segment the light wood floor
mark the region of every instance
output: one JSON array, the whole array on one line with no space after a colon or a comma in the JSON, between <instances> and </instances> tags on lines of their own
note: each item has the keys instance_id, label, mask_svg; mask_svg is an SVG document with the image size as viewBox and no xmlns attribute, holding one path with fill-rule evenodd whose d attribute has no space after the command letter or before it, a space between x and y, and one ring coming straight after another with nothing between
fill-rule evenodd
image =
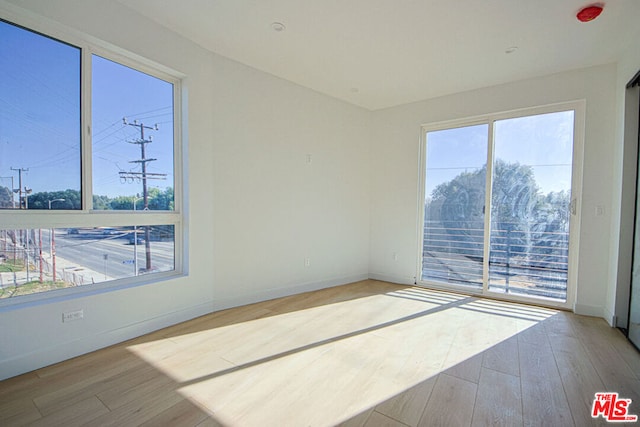
<instances>
[{"instance_id":1,"label":"light wood floor","mask_svg":"<svg viewBox=\"0 0 640 427\"><path fill-rule=\"evenodd\" d=\"M275 300L215 313L106 349L0 382L0 425L71 426L75 425L116 426L141 425L202 426L495 426L582 426L607 424L602 420L591 420L590 411L595 392L612 391L632 400L631 413L640 414L640 355L617 330L608 327L605 321L553 310L370 281Z\"/></svg>"}]
</instances>

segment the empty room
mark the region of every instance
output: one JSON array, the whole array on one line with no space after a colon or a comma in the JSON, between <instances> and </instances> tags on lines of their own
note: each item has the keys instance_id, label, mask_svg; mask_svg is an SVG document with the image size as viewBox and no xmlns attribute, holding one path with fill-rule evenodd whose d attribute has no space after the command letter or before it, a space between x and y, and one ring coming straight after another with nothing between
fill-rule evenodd
<instances>
[{"instance_id":1,"label":"empty room","mask_svg":"<svg viewBox=\"0 0 640 427\"><path fill-rule=\"evenodd\" d=\"M570 426L640 424L640 248L638 173L640 113L640 4L637 0L569 1L213 0L0 0L0 426L75 426Z\"/></svg>"}]
</instances>

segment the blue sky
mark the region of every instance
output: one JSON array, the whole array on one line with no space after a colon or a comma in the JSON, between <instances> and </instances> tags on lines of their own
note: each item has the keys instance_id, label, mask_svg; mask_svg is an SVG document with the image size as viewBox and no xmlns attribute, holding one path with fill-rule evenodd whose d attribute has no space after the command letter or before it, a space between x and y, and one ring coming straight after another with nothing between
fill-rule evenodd
<instances>
[{"instance_id":1,"label":"blue sky","mask_svg":"<svg viewBox=\"0 0 640 427\"><path fill-rule=\"evenodd\" d=\"M497 121L495 129L495 157L503 160L532 166L537 184L545 194L551 191L569 190L571 186L571 181L573 146L574 111L566 111Z\"/></svg>"},{"instance_id":2,"label":"blue sky","mask_svg":"<svg viewBox=\"0 0 640 427\"><path fill-rule=\"evenodd\" d=\"M494 156L507 162L532 166L536 181L542 192L569 190L571 186L571 172L573 141L573 110L539 115L496 121L494 131L495 144L494 149ZM427 162L426 193L429 197L436 186L453 178L463 172L472 172L483 167L486 162L488 144L488 124L427 132Z\"/></svg>"},{"instance_id":3,"label":"blue sky","mask_svg":"<svg viewBox=\"0 0 640 427\"><path fill-rule=\"evenodd\" d=\"M142 184L138 182L122 182L119 171L141 172L141 165L128 162L141 158L140 145L128 143L140 139L140 128L123 124L123 116L130 124L136 120L146 126L158 125L158 131L145 129L145 139L152 136L152 142L146 145L146 158L154 158L158 160L147 163L147 172L167 174L167 180L148 180L148 188L157 187L162 189L173 186L173 85L164 81L100 57L94 55L92 80L93 178L94 194L105 195L121 194L130 195L142 192Z\"/></svg>"},{"instance_id":4,"label":"blue sky","mask_svg":"<svg viewBox=\"0 0 640 427\"><path fill-rule=\"evenodd\" d=\"M486 162L487 154L487 143L488 125L478 125L430 132L427 133L427 160L426 195L430 196L436 186L451 180L461 173L475 171L482 168Z\"/></svg>"},{"instance_id":5,"label":"blue sky","mask_svg":"<svg viewBox=\"0 0 640 427\"><path fill-rule=\"evenodd\" d=\"M18 185L18 174L10 168L30 169L23 173L23 184L35 191L80 190L80 49L0 21L0 127L0 185L11 187L10 177L14 176L14 187ZM92 79L93 193L99 195L132 195L142 192L142 184L138 182L121 182L119 171L141 171L140 165L129 162L140 158L140 146L126 142L140 137L139 129L123 124L122 118L126 116L129 122L136 120L150 126L158 124L159 130L146 132L145 136L153 135L153 142L146 146L146 157L159 159L148 163L148 172L168 174L166 181L149 180L149 187L173 187L173 86L169 83L99 57L93 56Z\"/></svg>"},{"instance_id":6,"label":"blue sky","mask_svg":"<svg viewBox=\"0 0 640 427\"><path fill-rule=\"evenodd\" d=\"M17 174L9 168L29 168L23 175L23 184L36 191L45 191L55 183L56 189L79 189L80 153L78 149L80 136L79 119L80 91L79 87L80 65L80 50L7 24L0 21L0 68L2 72L0 80L0 176L5 177L15 175L15 188L18 184ZM5 178L0 181L4 186L10 186L10 180Z\"/></svg>"}]
</instances>

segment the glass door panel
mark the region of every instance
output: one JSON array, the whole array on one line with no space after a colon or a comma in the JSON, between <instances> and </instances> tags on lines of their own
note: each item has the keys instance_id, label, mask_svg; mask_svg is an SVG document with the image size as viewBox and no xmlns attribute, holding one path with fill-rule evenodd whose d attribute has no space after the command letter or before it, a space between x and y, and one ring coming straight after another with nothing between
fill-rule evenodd
<instances>
[{"instance_id":1,"label":"glass door panel","mask_svg":"<svg viewBox=\"0 0 640 427\"><path fill-rule=\"evenodd\" d=\"M491 211L489 245L489 292L541 298L562 302L567 301L567 291L569 260L569 237L573 144L574 110L495 121L491 194Z\"/></svg>"},{"instance_id":2,"label":"glass door panel","mask_svg":"<svg viewBox=\"0 0 640 427\"><path fill-rule=\"evenodd\" d=\"M484 212L486 180L486 164L488 144L488 124L426 132L426 157L424 215L422 251L421 280L481 289L483 285L484 237Z\"/></svg>"}]
</instances>

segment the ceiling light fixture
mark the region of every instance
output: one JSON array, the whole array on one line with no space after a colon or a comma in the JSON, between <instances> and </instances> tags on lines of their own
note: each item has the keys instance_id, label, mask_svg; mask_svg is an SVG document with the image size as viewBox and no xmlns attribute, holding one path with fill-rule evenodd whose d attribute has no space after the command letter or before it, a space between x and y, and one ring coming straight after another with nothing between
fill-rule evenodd
<instances>
[{"instance_id":1,"label":"ceiling light fixture","mask_svg":"<svg viewBox=\"0 0 640 427\"><path fill-rule=\"evenodd\" d=\"M271 28L275 31L278 32L282 32L286 29L285 25L279 22L274 22L271 24Z\"/></svg>"},{"instance_id":2,"label":"ceiling light fixture","mask_svg":"<svg viewBox=\"0 0 640 427\"><path fill-rule=\"evenodd\" d=\"M588 6L580 10L576 15L577 19L581 22L589 22L594 20L602 13L603 9L603 4L593 4L595 5Z\"/></svg>"}]
</instances>

